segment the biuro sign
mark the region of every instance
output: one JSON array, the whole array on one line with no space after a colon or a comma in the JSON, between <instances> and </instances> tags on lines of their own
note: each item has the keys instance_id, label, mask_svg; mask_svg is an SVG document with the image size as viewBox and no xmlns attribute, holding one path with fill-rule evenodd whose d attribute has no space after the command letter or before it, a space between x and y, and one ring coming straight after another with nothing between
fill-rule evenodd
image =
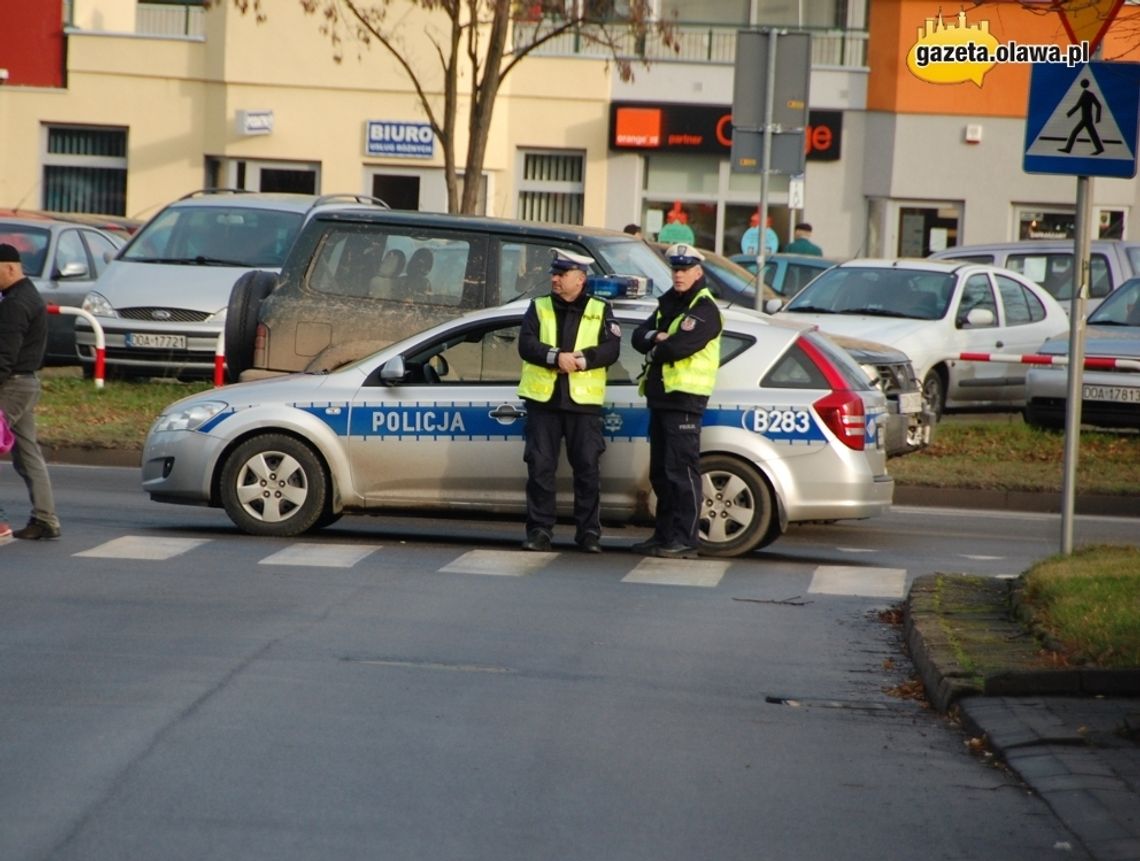
<instances>
[{"instance_id":1,"label":"biuro sign","mask_svg":"<svg viewBox=\"0 0 1140 861\"><path fill-rule=\"evenodd\" d=\"M728 156L731 152L732 128L731 106L631 103L612 103L611 107L609 147L613 151L643 151L670 153L702 153ZM809 126L805 131L805 152L808 161L834 161L840 158L843 116L841 111L809 110Z\"/></svg>"}]
</instances>

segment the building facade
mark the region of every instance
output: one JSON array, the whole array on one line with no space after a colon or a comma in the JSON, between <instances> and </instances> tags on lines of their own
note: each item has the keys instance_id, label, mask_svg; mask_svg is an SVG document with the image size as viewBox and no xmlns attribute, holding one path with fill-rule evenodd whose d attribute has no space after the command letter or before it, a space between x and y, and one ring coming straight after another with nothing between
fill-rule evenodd
<instances>
[{"instance_id":1,"label":"building facade","mask_svg":"<svg viewBox=\"0 0 1140 861\"><path fill-rule=\"evenodd\" d=\"M761 177L731 170L731 121L736 32L747 26L803 27L813 33L804 176L770 175L766 197L774 228L785 241L798 219L813 222L816 240L830 257L920 255L951 244L1071 233L1076 183L1071 177L1026 174L1021 170L1029 73L1025 63L995 64L965 80L932 82L907 66L917 42L977 28L1000 42L1068 45L1061 19L1009 3L987 4L942 21L937 0L659 0L658 15L677 21L675 46L649 40L628 50L648 57L625 82L605 52L572 33L545 44L505 78L491 122L479 200L486 215L615 227L636 221L652 237L670 220L687 221L700 245L735 254L760 205ZM447 210L442 154L406 71L378 45L345 44L339 63L328 39L298 3L274 3L264 23L236 11L228 0L205 10L200 3L141 3L134 0L71 0L66 4L24 3L8 13L8 54L0 60L0 208L59 209L147 217L169 201L203 186L370 194L402 209ZM389 19L433 105L442 106L443 84L429 39L440 36L439 21L411 2L391 5ZM1101 235L1140 238L1134 215L1140 196L1136 179L1094 181L1095 226ZM1106 42L1106 59L1128 59L1138 29L1115 23ZM514 39L525 44L528 24L519 22Z\"/></svg>"}]
</instances>

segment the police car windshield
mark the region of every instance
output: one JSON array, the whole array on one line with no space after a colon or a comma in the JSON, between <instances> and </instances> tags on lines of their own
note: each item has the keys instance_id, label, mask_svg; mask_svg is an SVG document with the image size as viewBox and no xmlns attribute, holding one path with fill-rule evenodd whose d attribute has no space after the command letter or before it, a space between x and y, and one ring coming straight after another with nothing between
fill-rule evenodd
<instances>
[{"instance_id":1,"label":"police car windshield","mask_svg":"<svg viewBox=\"0 0 1140 861\"><path fill-rule=\"evenodd\" d=\"M643 276L649 280L649 296L660 296L672 287L672 273L658 253L642 240L630 239L603 240L595 248L596 256L602 259L614 274Z\"/></svg>"}]
</instances>

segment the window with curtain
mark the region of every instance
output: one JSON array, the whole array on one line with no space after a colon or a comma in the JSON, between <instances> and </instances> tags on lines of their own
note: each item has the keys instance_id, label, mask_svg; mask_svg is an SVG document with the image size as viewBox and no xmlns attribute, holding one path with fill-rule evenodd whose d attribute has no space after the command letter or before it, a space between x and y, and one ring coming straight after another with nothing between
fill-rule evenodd
<instances>
[{"instance_id":1,"label":"window with curtain","mask_svg":"<svg viewBox=\"0 0 1140 861\"><path fill-rule=\"evenodd\" d=\"M127 133L126 129L74 126L47 126L43 159L43 209L66 212L85 212L113 215L126 215L127 151Z\"/></svg>"},{"instance_id":2,"label":"window with curtain","mask_svg":"<svg viewBox=\"0 0 1140 861\"><path fill-rule=\"evenodd\" d=\"M582 224L584 215L584 155L578 152L536 151L522 151L517 211L519 220L571 224Z\"/></svg>"}]
</instances>

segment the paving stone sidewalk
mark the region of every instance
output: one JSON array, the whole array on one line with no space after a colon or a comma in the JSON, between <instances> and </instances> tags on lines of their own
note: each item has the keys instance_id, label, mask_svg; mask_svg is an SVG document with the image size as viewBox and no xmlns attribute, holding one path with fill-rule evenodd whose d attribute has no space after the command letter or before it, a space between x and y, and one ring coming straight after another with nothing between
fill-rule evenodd
<instances>
[{"instance_id":1,"label":"paving stone sidewalk","mask_svg":"<svg viewBox=\"0 0 1140 861\"><path fill-rule=\"evenodd\" d=\"M904 628L907 645L933 707L958 716L968 734L980 738L1044 800L1082 846L1097 861L1140 860L1140 669L1114 671L1051 667L1034 637L1012 615L1014 581L961 575L936 574L916 579L904 607Z\"/></svg>"}]
</instances>

